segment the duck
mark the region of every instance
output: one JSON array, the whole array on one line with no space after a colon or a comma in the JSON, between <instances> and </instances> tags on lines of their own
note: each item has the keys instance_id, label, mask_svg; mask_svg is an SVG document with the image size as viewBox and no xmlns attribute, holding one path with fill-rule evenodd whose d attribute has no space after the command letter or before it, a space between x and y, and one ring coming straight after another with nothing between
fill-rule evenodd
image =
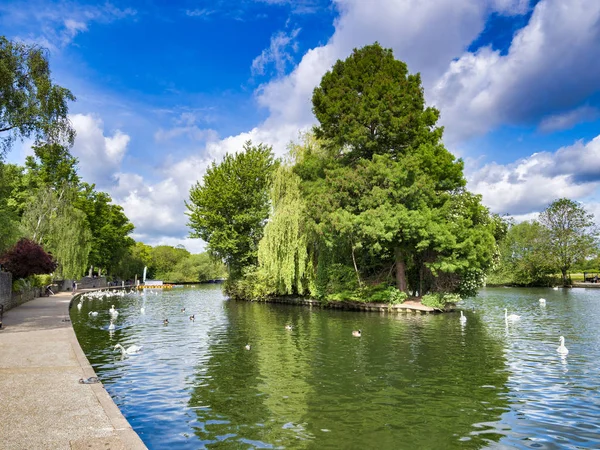
<instances>
[{"instance_id":1,"label":"duck","mask_svg":"<svg viewBox=\"0 0 600 450\"><path fill-rule=\"evenodd\" d=\"M251 350L251 348L250 344L245 345L245 350L249 350L247 351Z\"/></svg>"},{"instance_id":2,"label":"duck","mask_svg":"<svg viewBox=\"0 0 600 450\"><path fill-rule=\"evenodd\" d=\"M542 298L540 298L539 301L540 305L545 305L546 303L546 299Z\"/></svg>"},{"instance_id":3,"label":"duck","mask_svg":"<svg viewBox=\"0 0 600 450\"><path fill-rule=\"evenodd\" d=\"M91 311L87 314L90 316L94 317L98 316L98 312L94 311Z\"/></svg>"},{"instance_id":4,"label":"duck","mask_svg":"<svg viewBox=\"0 0 600 450\"><path fill-rule=\"evenodd\" d=\"M513 321L520 320L521 317L519 315L513 314L508 315L507 308L505 308L505 320L508 321Z\"/></svg>"},{"instance_id":5,"label":"duck","mask_svg":"<svg viewBox=\"0 0 600 450\"><path fill-rule=\"evenodd\" d=\"M119 349L121 350L123 356L139 353L141 351L142 347L142 346L133 345L129 346L126 350L121 344L116 344L114 348L114 350Z\"/></svg>"},{"instance_id":6,"label":"duck","mask_svg":"<svg viewBox=\"0 0 600 450\"><path fill-rule=\"evenodd\" d=\"M167 318L163 320L163 323L165 326L169 324L169 322L168 318Z\"/></svg>"},{"instance_id":7,"label":"duck","mask_svg":"<svg viewBox=\"0 0 600 450\"><path fill-rule=\"evenodd\" d=\"M565 340L563 336L561 336L559 337L560 345L557 349L557 352L562 355L566 355L570 352L569 351L566 346L565 348L564 342Z\"/></svg>"},{"instance_id":8,"label":"duck","mask_svg":"<svg viewBox=\"0 0 600 450\"><path fill-rule=\"evenodd\" d=\"M352 332L352 336L355 337L361 337L362 335L362 330L358 329L360 330L353 330Z\"/></svg>"},{"instance_id":9,"label":"duck","mask_svg":"<svg viewBox=\"0 0 600 450\"><path fill-rule=\"evenodd\" d=\"M467 320L467 318L468 317L464 316L462 309L460 312L461 314L460 318L460 322L461 324L465 324Z\"/></svg>"},{"instance_id":10,"label":"duck","mask_svg":"<svg viewBox=\"0 0 600 450\"><path fill-rule=\"evenodd\" d=\"M115 326L112 320L111 319L108 329L110 330L114 330L115 328Z\"/></svg>"},{"instance_id":11,"label":"duck","mask_svg":"<svg viewBox=\"0 0 600 450\"><path fill-rule=\"evenodd\" d=\"M286 325L285 324L285 329L289 331L291 331L293 329L292 325L288 325L290 324Z\"/></svg>"},{"instance_id":12,"label":"duck","mask_svg":"<svg viewBox=\"0 0 600 450\"><path fill-rule=\"evenodd\" d=\"M195 320L195 315L191 315L189 318L190 321L194 322Z\"/></svg>"},{"instance_id":13,"label":"duck","mask_svg":"<svg viewBox=\"0 0 600 450\"><path fill-rule=\"evenodd\" d=\"M185 313L186 309L184 306L182 309L181 307L181 312L184 313Z\"/></svg>"}]
</instances>

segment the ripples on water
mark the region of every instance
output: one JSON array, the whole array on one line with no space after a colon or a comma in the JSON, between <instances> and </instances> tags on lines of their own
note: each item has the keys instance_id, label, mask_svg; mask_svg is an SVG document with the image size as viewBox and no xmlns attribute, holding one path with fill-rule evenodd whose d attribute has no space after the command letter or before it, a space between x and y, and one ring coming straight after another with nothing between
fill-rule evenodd
<instances>
[{"instance_id":1,"label":"ripples on water","mask_svg":"<svg viewBox=\"0 0 600 450\"><path fill-rule=\"evenodd\" d=\"M337 311L280 305L226 301L217 285L86 301L81 311L72 307L71 316L80 344L115 402L150 449L177 448L380 448L600 448L598 375L600 363L600 290L484 289L478 298L461 303L468 320L462 327L458 314L430 315L394 315ZM143 346L141 353L122 359L114 344ZM119 311L115 332L108 332L110 305L114 303ZM522 316L520 321L505 326L504 309ZM570 353L564 358L556 352L562 334ZM363 338L351 337L352 329L363 329ZM88 317L89 310L99 310L98 318ZM539 297L547 298L546 307L539 305Z\"/></svg>"}]
</instances>

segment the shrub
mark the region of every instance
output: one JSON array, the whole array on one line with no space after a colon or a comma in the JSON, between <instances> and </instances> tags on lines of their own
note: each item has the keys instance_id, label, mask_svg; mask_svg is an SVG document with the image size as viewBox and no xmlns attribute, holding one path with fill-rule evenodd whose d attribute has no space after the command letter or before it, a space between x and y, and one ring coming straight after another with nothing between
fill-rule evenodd
<instances>
[{"instance_id":1,"label":"shrub","mask_svg":"<svg viewBox=\"0 0 600 450\"><path fill-rule=\"evenodd\" d=\"M446 303L455 303L460 300L460 296L457 294L445 293L440 292L434 293L427 294L422 297L421 302L423 305L442 310L445 309Z\"/></svg>"},{"instance_id":2,"label":"shrub","mask_svg":"<svg viewBox=\"0 0 600 450\"><path fill-rule=\"evenodd\" d=\"M264 300L275 291L275 287L270 282L266 274L255 266L244 269L242 277L235 279L228 278L224 286L224 291L229 297L234 299L255 301Z\"/></svg>"},{"instance_id":3,"label":"shrub","mask_svg":"<svg viewBox=\"0 0 600 450\"><path fill-rule=\"evenodd\" d=\"M0 257L0 263L7 271L11 272L14 278L26 278L32 275L41 274L47 274L52 272L57 268L57 263L50 254L46 253L42 247L29 239L23 238Z\"/></svg>"}]
</instances>

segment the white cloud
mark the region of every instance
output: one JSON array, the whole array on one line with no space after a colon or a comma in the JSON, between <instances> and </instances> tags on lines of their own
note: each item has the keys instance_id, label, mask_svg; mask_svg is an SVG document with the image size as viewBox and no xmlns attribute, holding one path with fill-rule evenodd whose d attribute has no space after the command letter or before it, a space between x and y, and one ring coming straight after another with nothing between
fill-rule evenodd
<instances>
[{"instance_id":1,"label":"white cloud","mask_svg":"<svg viewBox=\"0 0 600 450\"><path fill-rule=\"evenodd\" d=\"M600 135L586 144L578 142L571 146L564 147L552 153L548 152L537 153L508 165L489 164L470 174L467 174L469 189L483 195L483 201L492 211L500 214L523 215L541 211L557 198L565 197L575 199L581 199L593 194L600 185Z\"/></svg>"},{"instance_id":2,"label":"white cloud","mask_svg":"<svg viewBox=\"0 0 600 450\"><path fill-rule=\"evenodd\" d=\"M80 173L85 181L97 184L101 189L114 184L116 174L119 170L130 140L129 136L119 130L115 130L112 135L105 135L104 125L101 119L92 115L77 114L69 117L77 133L71 153L79 159Z\"/></svg>"},{"instance_id":3,"label":"white cloud","mask_svg":"<svg viewBox=\"0 0 600 450\"><path fill-rule=\"evenodd\" d=\"M561 114L576 107L590 95L600 89L600 30L598 23L600 16L600 3L596 0L542 0L535 7L529 23L514 36L508 53L502 56L499 51L488 48L482 48L473 53L465 53L457 60L452 62L446 72L436 84L431 96L442 112L442 118L451 140L461 140L476 134L482 134L502 124L535 124L548 114Z\"/></svg>"},{"instance_id":4,"label":"white cloud","mask_svg":"<svg viewBox=\"0 0 600 450\"><path fill-rule=\"evenodd\" d=\"M288 34L282 31L277 32L271 37L270 46L252 61L251 69L253 75L264 75L268 65L273 64L277 75L281 76L284 74L288 64L293 64L294 60L290 53L290 49L295 53L298 49L296 38L301 29L298 28L293 30Z\"/></svg>"},{"instance_id":5,"label":"white cloud","mask_svg":"<svg viewBox=\"0 0 600 450\"><path fill-rule=\"evenodd\" d=\"M198 9L199 8L192 10L186 10L185 12L187 16L192 17L196 17L207 18L211 15L212 15L217 11L205 8Z\"/></svg>"}]
</instances>

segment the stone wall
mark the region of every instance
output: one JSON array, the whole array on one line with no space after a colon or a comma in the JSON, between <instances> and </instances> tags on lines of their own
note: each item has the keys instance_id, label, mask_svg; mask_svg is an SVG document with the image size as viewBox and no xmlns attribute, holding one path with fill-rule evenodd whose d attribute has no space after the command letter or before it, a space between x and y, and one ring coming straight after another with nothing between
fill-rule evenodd
<instances>
[{"instance_id":1,"label":"stone wall","mask_svg":"<svg viewBox=\"0 0 600 450\"><path fill-rule=\"evenodd\" d=\"M11 309L35 298L41 296L42 288L38 287L29 288L19 293L12 293L12 274L5 272L0 272L0 304L2 304L5 312Z\"/></svg>"}]
</instances>

